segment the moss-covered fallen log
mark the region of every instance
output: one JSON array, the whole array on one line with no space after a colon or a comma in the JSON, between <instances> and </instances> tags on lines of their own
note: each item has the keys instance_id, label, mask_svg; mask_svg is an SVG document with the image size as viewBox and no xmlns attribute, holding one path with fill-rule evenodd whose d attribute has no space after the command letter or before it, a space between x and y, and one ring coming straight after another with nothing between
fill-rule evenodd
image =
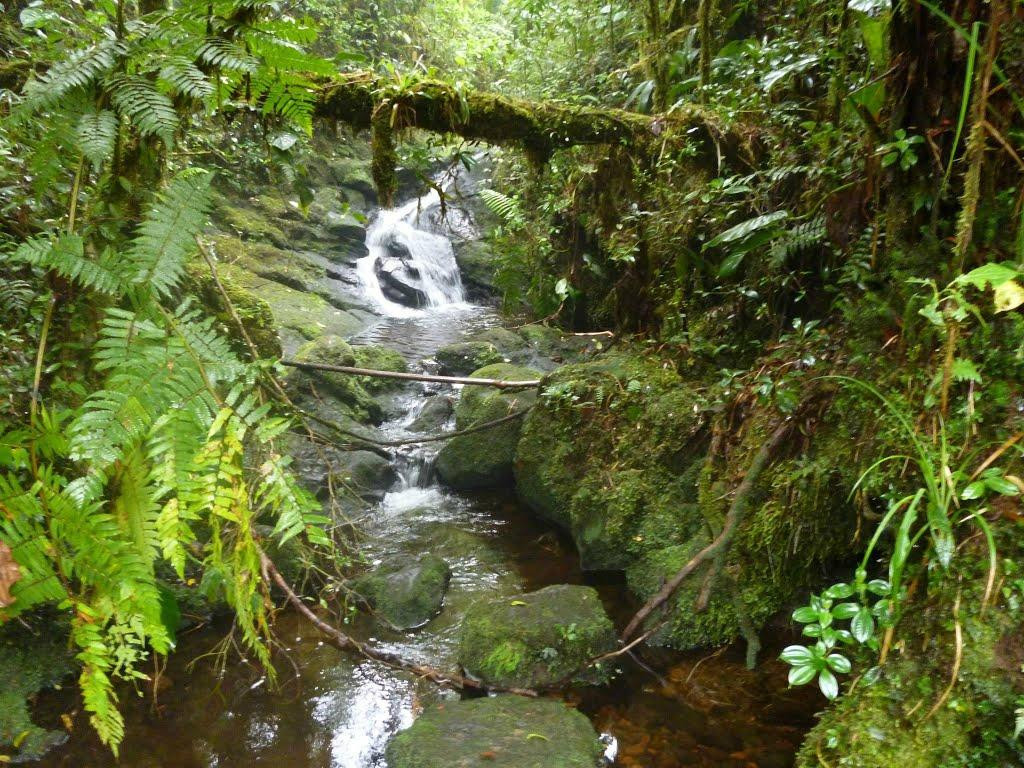
<instances>
[{"instance_id":1,"label":"moss-covered fallen log","mask_svg":"<svg viewBox=\"0 0 1024 768\"><path fill-rule=\"evenodd\" d=\"M422 80L403 87L367 72L342 75L323 86L316 102L315 114L321 118L341 121L358 128L369 128L373 132L374 154L374 179L384 201L393 189L394 133L410 127L500 145L513 145L522 148L538 165L547 161L555 150L583 145L619 145L634 148L643 156L662 151L665 144L699 143L697 155L710 158L721 152L721 143L734 144L715 123L713 114L696 104L666 115L647 115L619 109L570 105L552 101L526 101L486 92L460 89L439 80Z\"/></svg>"}]
</instances>

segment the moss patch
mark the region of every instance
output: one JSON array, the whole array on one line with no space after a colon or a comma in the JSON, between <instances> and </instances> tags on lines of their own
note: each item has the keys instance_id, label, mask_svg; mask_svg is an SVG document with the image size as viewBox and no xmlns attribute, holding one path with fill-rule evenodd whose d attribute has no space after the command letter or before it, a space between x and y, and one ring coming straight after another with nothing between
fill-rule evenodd
<instances>
[{"instance_id":1,"label":"moss patch","mask_svg":"<svg viewBox=\"0 0 1024 768\"><path fill-rule=\"evenodd\" d=\"M611 650L616 646L615 630L593 588L573 585L554 585L535 592L473 604L464 617L460 634L459 660L468 673L492 685L533 688L556 684L580 673L588 680L600 679L600 670L583 670L583 664L592 657Z\"/></svg>"}]
</instances>

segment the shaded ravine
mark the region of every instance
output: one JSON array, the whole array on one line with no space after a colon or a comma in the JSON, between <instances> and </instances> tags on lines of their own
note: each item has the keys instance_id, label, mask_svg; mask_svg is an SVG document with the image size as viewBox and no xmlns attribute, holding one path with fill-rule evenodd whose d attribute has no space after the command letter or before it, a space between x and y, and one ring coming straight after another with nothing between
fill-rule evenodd
<instances>
[{"instance_id":1,"label":"shaded ravine","mask_svg":"<svg viewBox=\"0 0 1024 768\"><path fill-rule=\"evenodd\" d=\"M184 636L159 684L156 702L124 694L127 730L119 764L131 768L165 767L308 766L339 768L382 768L385 744L394 732L409 725L424 706L453 694L401 672L335 650L298 616L285 612L278 616L280 689L274 691L259 668L232 659L220 672L208 657L225 631L215 626ZM393 455L398 481L359 521L362 554L370 564L429 552L444 558L454 572L442 612L422 628L405 633L386 629L365 614L354 615L346 632L405 658L442 669L455 667L460 619L473 601L537 589L551 584L584 582L575 551L563 536L525 512L510 490L469 495L450 492L438 484L431 467L438 442L398 449ZM728 649L716 655L657 654L659 673L624 658L622 673L606 688L574 689L566 693L604 733L616 766L703 766L783 768L789 764L810 721L808 692L786 692L783 665L770 661L754 672L746 672L740 654ZM438 230L436 193L391 211L381 211L367 233L368 254L354 267L368 306L380 319L351 340L354 344L378 344L398 350L413 369L421 369L437 349L502 322L494 309L466 304L450 243ZM417 437L412 426L427 395L458 395L447 386L413 384L396 395L390 411L397 415L379 428L387 440ZM50 766L108 766L115 762L84 728L40 764ZM397 252L405 263L390 265L416 279L420 296L382 289L381 264ZM626 617L633 603L617 580L596 583L612 617ZM67 703L60 695L48 694L43 714L56 724ZM418 308L392 302L403 296Z\"/></svg>"}]
</instances>

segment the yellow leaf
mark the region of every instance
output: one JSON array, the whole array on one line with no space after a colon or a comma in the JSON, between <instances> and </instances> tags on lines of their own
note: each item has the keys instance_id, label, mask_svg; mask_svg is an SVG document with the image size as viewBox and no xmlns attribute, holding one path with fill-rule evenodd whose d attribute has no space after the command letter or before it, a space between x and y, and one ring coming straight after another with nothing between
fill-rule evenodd
<instances>
[{"instance_id":1,"label":"yellow leaf","mask_svg":"<svg viewBox=\"0 0 1024 768\"><path fill-rule=\"evenodd\" d=\"M60 716L61 721L67 732L73 732L74 728L74 724L73 719L71 715L63 712Z\"/></svg>"},{"instance_id":2,"label":"yellow leaf","mask_svg":"<svg viewBox=\"0 0 1024 768\"><path fill-rule=\"evenodd\" d=\"M1024 288L1016 280L1007 280L994 288L994 297L995 311L997 313L1010 311L1024 304Z\"/></svg>"}]
</instances>

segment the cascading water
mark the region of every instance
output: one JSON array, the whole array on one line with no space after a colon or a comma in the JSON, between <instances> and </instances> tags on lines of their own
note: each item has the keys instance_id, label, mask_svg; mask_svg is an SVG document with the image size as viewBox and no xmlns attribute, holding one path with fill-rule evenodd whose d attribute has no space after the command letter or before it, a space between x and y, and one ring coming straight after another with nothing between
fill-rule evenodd
<instances>
[{"instance_id":1,"label":"cascading water","mask_svg":"<svg viewBox=\"0 0 1024 768\"><path fill-rule=\"evenodd\" d=\"M422 308L465 307L464 292L452 244L448 238L417 226L425 213L440 205L440 197L435 189L428 194L394 209L381 210L368 230L366 240L368 255L357 261L356 270L360 283L367 297L382 314L393 317L410 317L420 315Z\"/></svg>"}]
</instances>

